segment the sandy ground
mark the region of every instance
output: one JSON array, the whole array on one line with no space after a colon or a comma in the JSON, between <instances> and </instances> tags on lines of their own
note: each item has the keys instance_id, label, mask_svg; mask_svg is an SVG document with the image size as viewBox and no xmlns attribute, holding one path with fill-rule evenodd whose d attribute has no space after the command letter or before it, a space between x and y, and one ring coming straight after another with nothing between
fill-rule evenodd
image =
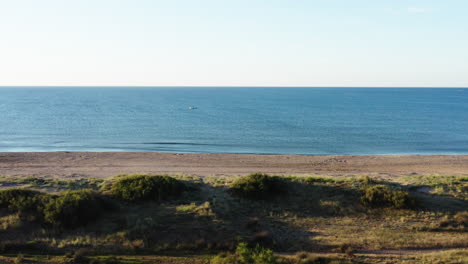
<instances>
[{"instance_id":1,"label":"sandy ground","mask_svg":"<svg viewBox=\"0 0 468 264\"><path fill-rule=\"evenodd\" d=\"M202 176L243 175L254 172L261 172L275 174L299 175L303 174L336 175L373 175L383 178L387 178L404 175L421 174L468 175L468 155L433 155L429 156L419 155L359 155L336 155L331 156L313 155L253 155L231 154L193 154L171 153L152 153L106 152L102 153L90 152L38 152L34 153L0 153L0 175L9 176L60 177L107 177L122 174L144 173L151 174L163 173L172 174L182 174Z\"/></svg>"}]
</instances>

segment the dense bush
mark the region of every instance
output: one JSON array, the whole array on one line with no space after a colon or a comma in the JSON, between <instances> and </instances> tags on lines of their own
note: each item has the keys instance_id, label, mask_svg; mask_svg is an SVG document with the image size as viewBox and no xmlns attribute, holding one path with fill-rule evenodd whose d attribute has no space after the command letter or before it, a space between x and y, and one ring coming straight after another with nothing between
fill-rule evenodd
<instances>
[{"instance_id":1,"label":"dense bush","mask_svg":"<svg viewBox=\"0 0 468 264\"><path fill-rule=\"evenodd\" d=\"M167 199L171 197L176 197L183 193L186 188L183 183L169 176L145 175L133 175L121 179L113 183L111 190L112 194L124 200L131 201L148 201L150 200L159 202Z\"/></svg>"},{"instance_id":2,"label":"dense bush","mask_svg":"<svg viewBox=\"0 0 468 264\"><path fill-rule=\"evenodd\" d=\"M361 199L362 204L368 207L375 207L373 208L382 207L405 208L409 208L414 206L414 201L410 196L408 192L399 190L394 190L384 185L375 185L373 186L368 186L364 187L362 192Z\"/></svg>"},{"instance_id":3,"label":"dense bush","mask_svg":"<svg viewBox=\"0 0 468 264\"><path fill-rule=\"evenodd\" d=\"M24 189L9 189L0 191L0 208L4 208L9 210L9 211L22 213L26 212L35 213L40 213L44 206L44 204L48 202L50 195L44 194L37 191L30 190Z\"/></svg>"},{"instance_id":4,"label":"dense bush","mask_svg":"<svg viewBox=\"0 0 468 264\"><path fill-rule=\"evenodd\" d=\"M247 175L241 178L236 181L231 185L229 190L234 194L244 198L253 199L268 199L280 195L287 193L288 187L284 180L279 177L275 176L270 176L266 174L260 173L255 173Z\"/></svg>"},{"instance_id":5,"label":"dense bush","mask_svg":"<svg viewBox=\"0 0 468 264\"><path fill-rule=\"evenodd\" d=\"M0 208L5 208L12 212L17 212L22 213L26 212L34 215L34 221L36 222L49 224L53 226L70 228L86 224L95 219L104 211L110 208L109 203L97 192L90 190L70 191L58 196L42 193L37 191L22 189L12 189L8 190L0 191Z\"/></svg>"},{"instance_id":6,"label":"dense bush","mask_svg":"<svg viewBox=\"0 0 468 264\"><path fill-rule=\"evenodd\" d=\"M274 264L279 263L274 255L272 250L263 248L259 246L253 248L249 248L247 243L240 243L237 247L234 254L229 254L219 255L212 259L211 263L214 264Z\"/></svg>"},{"instance_id":7,"label":"dense bush","mask_svg":"<svg viewBox=\"0 0 468 264\"><path fill-rule=\"evenodd\" d=\"M46 222L55 226L69 228L87 224L92 221L98 218L101 213L111 208L109 204L98 192L91 190L81 190L79 191L71 191L67 192L62 195L50 200L45 206L44 211L44 218Z\"/></svg>"}]
</instances>

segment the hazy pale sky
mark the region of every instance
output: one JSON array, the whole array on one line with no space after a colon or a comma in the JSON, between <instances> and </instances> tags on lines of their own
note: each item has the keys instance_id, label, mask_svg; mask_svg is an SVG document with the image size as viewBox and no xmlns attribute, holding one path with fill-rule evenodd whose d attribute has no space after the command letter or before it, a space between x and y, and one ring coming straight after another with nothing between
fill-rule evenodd
<instances>
[{"instance_id":1,"label":"hazy pale sky","mask_svg":"<svg viewBox=\"0 0 468 264\"><path fill-rule=\"evenodd\" d=\"M193 86L390 86L417 86L468 87L468 0L219 0L0 0L0 86L19 85L110 85Z\"/></svg>"}]
</instances>

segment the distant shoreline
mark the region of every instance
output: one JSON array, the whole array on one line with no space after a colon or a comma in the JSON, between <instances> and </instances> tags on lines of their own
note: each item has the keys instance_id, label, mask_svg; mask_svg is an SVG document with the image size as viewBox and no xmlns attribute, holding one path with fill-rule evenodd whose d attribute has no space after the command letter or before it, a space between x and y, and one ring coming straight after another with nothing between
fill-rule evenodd
<instances>
[{"instance_id":1,"label":"distant shoreline","mask_svg":"<svg viewBox=\"0 0 468 264\"><path fill-rule=\"evenodd\" d=\"M0 175L7 176L76 178L77 177L108 177L120 174L133 174L137 173L150 174L181 174L201 176L236 176L256 172L286 175L332 175L336 176L369 175L387 179L394 177L413 175L429 175L433 174L450 175L468 175L468 155L275 155L184 153L138 152L65 152L0 152Z\"/></svg>"},{"instance_id":2,"label":"distant shoreline","mask_svg":"<svg viewBox=\"0 0 468 264\"><path fill-rule=\"evenodd\" d=\"M381 88L410 89L447 89L468 89L468 87L462 86L265 86L259 85L236 86L214 85L202 86L204 85L194 86L157 86L149 85L145 86L119 85L57 85L35 86L19 85L14 85L10 86L6 85L2 85L0 88L361 88L365 89L368 88Z\"/></svg>"}]
</instances>

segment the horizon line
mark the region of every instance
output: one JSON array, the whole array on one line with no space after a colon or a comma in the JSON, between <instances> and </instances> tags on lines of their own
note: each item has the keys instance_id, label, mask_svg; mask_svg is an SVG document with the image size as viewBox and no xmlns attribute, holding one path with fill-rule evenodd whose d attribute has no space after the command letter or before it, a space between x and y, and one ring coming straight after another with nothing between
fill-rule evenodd
<instances>
[{"instance_id":1,"label":"horizon line","mask_svg":"<svg viewBox=\"0 0 468 264\"><path fill-rule=\"evenodd\" d=\"M98 85L0 85L0 88L69 88L67 87L74 88L127 88L131 87L140 88L404 88L410 88L408 89L417 88L434 88L463 89L468 89L468 86L280 86L274 85L274 86L252 85L254 86L242 85L238 86L232 85L190 85L180 85L182 86L172 85L167 86L161 85Z\"/></svg>"}]
</instances>

